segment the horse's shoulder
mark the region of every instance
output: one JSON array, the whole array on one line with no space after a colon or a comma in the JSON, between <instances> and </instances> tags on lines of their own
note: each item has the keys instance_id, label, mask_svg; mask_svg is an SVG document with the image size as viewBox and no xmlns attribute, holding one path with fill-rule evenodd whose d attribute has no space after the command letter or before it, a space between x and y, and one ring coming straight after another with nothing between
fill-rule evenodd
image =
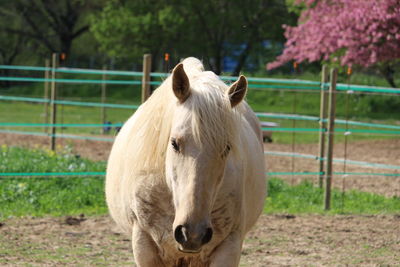
<instances>
[{"instance_id":1,"label":"horse's shoulder","mask_svg":"<svg viewBox=\"0 0 400 267\"><path fill-rule=\"evenodd\" d=\"M173 215L173 210L172 197L170 191L167 189L165 184L160 182L156 182L149 177L143 177L140 181L136 181L134 189L134 201L133 210L137 217L141 219L144 223L150 226L157 224L164 220L168 217ZM147 178L149 181L145 182Z\"/></svg>"}]
</instances>

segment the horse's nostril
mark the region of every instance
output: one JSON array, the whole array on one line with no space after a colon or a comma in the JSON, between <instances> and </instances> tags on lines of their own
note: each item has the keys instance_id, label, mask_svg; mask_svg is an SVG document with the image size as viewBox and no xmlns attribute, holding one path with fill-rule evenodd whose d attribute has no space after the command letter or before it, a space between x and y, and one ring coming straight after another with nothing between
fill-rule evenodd
<instances>
[{"instance_id":1,"label":"horse's nostril","mask_svg":"<svg viewBox=\"0 0 400 267\"><path fill-rule=\"evenodd\" d=\"M202 236L200 233L199 235L195 234L190 235L188 231L188 228L182 225L178 225L175 229L174 232L174 236L175 240L185 248L188 249L196 250L201 246L208 243L212 239L213 233L213 232L212 228L206 228ZM195 248L197 249L192 249Z\"/></svg>"},{"instance_id":2,"label":"horse's nostril","mask_svg":"<svg viewBox=\"0 0 400 267\"><path fill-rule=\"evenodd\" d=\"M208 243L212 239L213 233L213 232L212 228L208 228L207 227L206 232L202 239L202 243L203 245Z\"/></svg>"},{"instance_id":3,"label":"horse's nostril","mask_svg":"<svg viewBox=\"0 0 400 267\"><path fill-rule=\"evenodd\" d=\"M187 237L185 233L187 231L183 231L186 229L182 226L184 225L179 225L175 228L174 235L175 239L178 243L182 244L186 242L187 242Z\"/></svg>"}]
</instances>

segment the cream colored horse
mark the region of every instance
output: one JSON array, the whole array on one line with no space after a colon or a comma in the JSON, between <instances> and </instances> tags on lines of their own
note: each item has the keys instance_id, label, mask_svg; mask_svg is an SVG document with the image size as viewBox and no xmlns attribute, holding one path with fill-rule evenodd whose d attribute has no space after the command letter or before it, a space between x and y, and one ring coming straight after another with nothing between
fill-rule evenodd
<instances>
[{"instance_id":1,"label":"cream colored horse","mask_svg":"<svg viewBox=\"0 0 400 267\"><path fill-rule=\"evenodd\" d=\"M188 58L175 67L172 74L137 111L125 124L116 138L108 162L106 182L106 197L110 213L116 223L132 236L133 251L136 264L141 267L198 266L207 266L220 267L238 266L244 237L256 221L263 209L266 190L262 138L258 120L247 104L243 100L247 90L247 80L243 75L228 88L214 73L204 71L202 63L194 58Z\"/></svg>"}]
</instances>

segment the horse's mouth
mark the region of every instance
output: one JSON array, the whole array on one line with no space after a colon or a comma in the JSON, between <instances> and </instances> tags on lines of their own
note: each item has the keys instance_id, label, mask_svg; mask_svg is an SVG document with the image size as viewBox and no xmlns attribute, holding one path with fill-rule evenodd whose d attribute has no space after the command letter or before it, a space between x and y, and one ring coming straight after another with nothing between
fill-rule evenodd
<instances>
[{"instance_id":1,"label":"horse's mouth","mask_svg":"<svg viewBox=\"0 0 400 267\"><path fill-rule=\"evenodd\" d=\"M180 252L192 254L196 254L201 252L201 248L197 249L199 250L186 249L182 248L179 246L178 245L178 249Z\"/></svg>"}]
</instances>

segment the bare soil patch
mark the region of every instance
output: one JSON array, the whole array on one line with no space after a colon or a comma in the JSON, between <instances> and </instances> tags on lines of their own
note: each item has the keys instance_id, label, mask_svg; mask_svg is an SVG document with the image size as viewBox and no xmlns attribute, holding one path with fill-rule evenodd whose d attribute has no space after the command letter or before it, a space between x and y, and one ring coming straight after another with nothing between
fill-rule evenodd
<instances>
[{"instance_id":1,"label":"bare soil patch","mask_svg":"<svg viewBox=\"0 0 400 267\"><path fill-rule=\"evenodd\" d=\"M241 261L241 266L261 267L268 266L398 266L400 259L400 215L370 216L338 216L304 215L299 216L285 215L262 215L257 225L249 234L244 244ZM0 266L133 266L130 240L119 232L112 220L107 216L88 217L76 217L73 223L69 223L72 217L48 218L30 218L10 219L4 222L0 229Z\"/></svg>"},{"instance_id":2,"label":"bare soil patch","mask_svg":"<svg viewBox=\"0 0 400 267\"><path fill-rule=\"evenodd\" d=\"M110 151L112 146L112 142L98 141L89 140L71 139L67 139L59 138L56 142L56 150L59 151L63 150L67 146L72 146L74 153L93 160L107 160ZM18 146L31 148L35 148L50 149L50 137L27 135L12 134L4 133L0 133L0 145L4 144L10 146ZM105 137L110 138L109 135Z\"/></svg>"},{"instance_id":3,"label":"bare soil patch","mask_svg":"<svg viewBox=\"0 0 400 267\"><path fill-rule=\"evenodd\" d=\"M373 140L353 141L347 145L347 159L351 160L394 165L400 166L400 139L391 139L389 140ZM333 183L336 188L347 190L354 189L362 191L376 193L390 197L395 196L400 197L400 177L371 176L367 175L355 176L346 176L339 175L334 177ZM64 146L69 145L73 147L73 152L82 156L95 160L107 160L112 144L111 142L105 142L88 140L64 139L57 139L58 150L62 150ZM266 156L267 168L268 172L318 172L318 161L315 159L308 159L277 156ZM39 136L31 136L0 133L0 144L29 147L36 147L49 148L51 138ZM292 152L318 156L318 144L297 144L293 147L292 145L270 143L265 145L265 151L271 151ZM355 165L339 163L334 163L334 171L339 172L390 173L400 173L400 169L383 169L359 166ZM318 179L317 175L312 177L303 175L295 176L283 176L282 178L292 184L296 184L306 179L318 184ZM335 158L344 158L344 143L335 144L334 153Z\"/></svg>"},{"instance_id":4,"label":"bare soil patch","mask_svg":"<svg viewBox=\"0 0 400 267\"><path fill-rule=\"evenodd\" d=\"M255 229L250 232L244 246L242 255L241 266L363 266L400 266L400 215L361 216L285 215L262 215ZM130 239L122 235L108 216L81 217L39 218L28 218L10 219L0 223L0 266L133 266ZM400 165L400 140L354 141L348 147L347 159L395 165ZM346 190L355 189L382 194L388 196L400 196L400 179L395 177L367 176L345 177ZM59 149L66 145L72 145L74 153L95 160L107 160L112 143L86 140L58 140ZM317 171L317 160L301 159L284 157L270 157L266 159L269 172L288 171ZM49 139L44 137L4 134L0 134L0 144L49 148ZM380 172L395 173L399 170L383 170L347 165L347 171L362 172ZM296 145L294 152L317 155L317 145ZM273 144L265 144L266 151L280 151L293 152L292 145ZM317 183L317 177L299 176L284 177L290 183L297 183L306 178ZM343 144L336 144L334 157L343 158ZM342 187L343 177L336 176L333 183L338 189ZM343 171L343 164L335 164L335 171Z\"/></svg>"},{"instance_id":5,"label":"bare soil patch","mask_svg":"<svg viewBox=\"0 0 400 267\"><path fill-rule=\"evenodd\" d=\"M372 140L354 141L347 144L346 160L357 161L400 166L400 139L389 139L387 140ZM351 176L335 175L333 178L333 186L339 189L346 191L352 189L379 194L389 197L395 196L400 197L400 176L363 175ZM317 159L310 159L275 156L267 156L266 159L268 172L319 172L319 163ZM298 144L294 146L294 151L292 145L270 143L272 144L265 144L265 151L276 151L305 154L318 156L318 144ZM335 172L372 173L377 173L400 174L400 169L388 169L373 167L354 165L350 163L334 163L333 167ZM318 185L318 174L312 177L303 175L282 177L288 182L292 184L296 184L305 179L310 180ZM334 146L334 158L340 159L344 159L345 151L345 144L339 143Z\"/></svg>"}]
</instances>

